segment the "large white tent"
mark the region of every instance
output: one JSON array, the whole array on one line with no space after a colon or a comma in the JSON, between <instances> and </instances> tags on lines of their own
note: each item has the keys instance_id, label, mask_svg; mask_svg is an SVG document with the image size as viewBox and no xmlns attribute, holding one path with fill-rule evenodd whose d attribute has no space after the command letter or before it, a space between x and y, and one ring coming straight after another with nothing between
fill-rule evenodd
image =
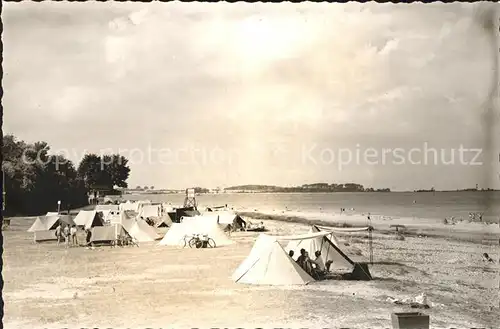
<instances>
[{"instance_id":1,"label":"large white tent","mask_svg":"<svg viewBox=\"0 0 500 329\"><path fill-rule=\"evenodd\" d=\"M143 204L139 211L139 215L138 216L143 218L156 217L160 217L161 215L161 205Z\"/></svg>"},{"instance_id":2,"label":"large white tent","mask_svg":"<svg viewBox=\"0 0 500 329\"><path fill-rule=\"evenodd\" d=\"M59 216L44 216L40 217L36 217L35 221L32 225L28 230L28 232L46 231L55 229L56 228L58 223L59 223Z\"/></svg>"},{"instance_id":3,"label":"large white tent","mask_svg":"<svg viewBox=\"0 0 500 329\"><path fill-rule=\"evenodd\" d=\"M183 217L182 222L180 223L173 223L159 244L159 245L174 246L184 246L184 237L187 236L189 237L195 234L206 234L209 238L213 239L217 247L227 245L234 243L222 230L214 218L208 218L201 216L196 216L194 217Z\"/></svg>"},{"instance_id":4,"label":"large white tent","mask_svg":"<svg viewBox=\"0 0 500 329\"><path fill-rule=\"evenodd\" d=\"M114 211L118 211L119 209L119 205L109 204L107 205L96 205L95 210L98 211L109 211L113 210Z\"/></svg>"},{"instance_id":5,"label":"large white tent","mask_svg":"<svg viewBox=\"0 0 500 329\"><path fill-rule=\"evenodd\" d=\"M122 211L136 211L137 208L137 204L136 203L129 200L128 200L125 202L120 204L119 206L119 210Z\"/></svg>"},{"instance_id":6,"label":"large white tent","mask_svg":"<svg viewBox=\"0 0 500 329\"><path fill-rule=\"evenodd\" d=\"M121 216L122 211L116 210L111 210L104 215L104 220L106 223L113 224L119 224L121 223L122 215Z\"/></svg>"},{"instance_id":7,"label":"large white tent","mask_svg":"<svg viewBox=\"0 0 500 329\"><path fill-rule=\"evenodd\" d=\"M226 210L222 210L224 211L207 211L202 214L203 217L216 218L214 219L218 220L219 224L233 224L234 219L238 216L235 212Z\"/></svg>"},{"instance_id":8,"label":"large white tent","mask_svg":"<svg viewBox=\"0 0 500 329\"><path fill-rule=\"evenodd\" d=\"M233 280L238 283L269 285L294 285L307 284L315 280L300 267L288 254L281 245L279 241L300 241L319 238L329 234L329 232L320 232L294 236L271 236L264 234L260 234L253 247L249 255L235 271L232 276Z\"/></svg>"},{"instance_id":9,"label":"large white tent","mask_svg":"<svg viewBox=\"0 0 500 329\"><path fill-rule=\"evenodd\" d=\"M102 215L100 215L98 211L94 210L81 210L77 215L74 220L75 224L78 226L82 226L86 229L89 229L96 226L103 226L104 224L103 220Z\"/></svg>"},{"instance_id":10,"label":"large white tent","mask_svg":"<svg viewBox=\"0 0 500 329\"><path fill-rule=\"evenodd\" d=\"M138 220L133 224L129 230L127 230L131 237L135 239L139 242L150 242L155 241L158 237L158 236L155 230L146 223L144 221Z\"/></svg>"},{"instance_id":11,"label":"large white tent","mask_svg":"<svg viewBox=\"0 0 500 329\"><path fill-rule=\"evenodd\" d=\"M124 210L120 215L120 223L130 236L135 239L139 242L150 242L158 239L158 235L155 229L147 224L144 220L136 220L138 219L128 217Z\"/></svg>"},{"instance_id":12,"label":"large white tent","mask_svg":"<svg viewBox=\"0 0 500 329\"><path fill-rule=\"evenodd\" d=\"M135 212L140 213L141 209L144 205L148 205L152 203L150 200L140 200L134 203L136 207L135 208Z\"/></svg>"}]
</instances>

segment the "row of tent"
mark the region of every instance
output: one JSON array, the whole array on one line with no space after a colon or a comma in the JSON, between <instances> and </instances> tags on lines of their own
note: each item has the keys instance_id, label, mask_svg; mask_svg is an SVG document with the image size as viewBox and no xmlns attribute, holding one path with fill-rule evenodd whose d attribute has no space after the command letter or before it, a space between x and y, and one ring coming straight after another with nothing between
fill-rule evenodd
<instances>
[{"instance_id":1,"label":"row of tent","mask_svg":"<svg viewBox=\"0 0 500 329\"><path fill-rule=\"evenodd\" d=\"M34 240L38 242L55 240L55 228L61 224L73 225L92 231L91 242L107 241L128 235L140 242L153 241L159 239L158 235L155 229L146 223L143 218L153 219L156 227L171 227L159 245L167 245L184 246L184 236L196 234L207 234L220 246L233 243L222 230L219 224L231 223L237 215L233 212L227 211L207 212L203 216L197 211L192 209L180 208L162 216L153 216L143 217L154 207L159 207L150 203L126 202L119 205L97 205L94 210L81 210L73 220L70 215L60 215L54 212L49 212L44 216L38 217L28 231L34 233ZM138 203L143 204L141 214L121 206L126 203L133 204ZM177 219L176 223L172 222L172 218Z\"/></svg>"},{"instance_id":2,"label":"row of tent","mask_svg":"<svg viewBox=\"0 0 500 329\"><path fill-rule=\"evenodd\" d=\"M356 263L343 252L334 233L339 232L365 231L369 228L323 228L314 225L307 234L288 236L272 236L265 234L260 234L248 256L232 274L232 279L238 283L268 285L287 285L306 284L316 281L298 265L288 252L293 249L297 256L300 249L304 249L312 256L320 249L323 263L332 262L331 269L352 271L352 276L356 279L368 280L372 278L366 265ZM123 207L116 209L116 205L111 209L97 208L91 211L82 211L73 219L69 216L48 213L47 216L37 218L32 226L28 231L35 233L35 240L55 240L54 229L61 223L83 227L92 230L91 242L101 242L114 240L121 236L129 236L140 242L156 241L160 239L155 228L149 225L133 210L127 210ZM157 245L185 247L185 238L197 234L206 234L215 241L217 247L225 246L234 243L221 228L223 225L232 223L236 215L233 211L222 210L202 213L197 212L185 213L178 222L172 221L169 216L158 217L163 219L159 221L170 228Z\"/></svg>"},{"instance_id":3,"label":"row of tent","mask_svg":"<svg viewBox=\"0 0 500 329\"><path fill-rule=\"evenodd\" d=\"M28 231L34 233L34 240L37 242L56 240L55 229L61 224L80 227L91 231L91 242L97 242L114 241L120 237L129 236L140 242L147 242L154 241L160 238L154 228L150 226L143 220L127 215L127 212L120 212L113 216L110 222L105 221L103 211L91 210L89 211L83 210L73 219L68 215L54 215L54 213L49 213L45 216L37 217Z\"/></svg>"}]
</instances>

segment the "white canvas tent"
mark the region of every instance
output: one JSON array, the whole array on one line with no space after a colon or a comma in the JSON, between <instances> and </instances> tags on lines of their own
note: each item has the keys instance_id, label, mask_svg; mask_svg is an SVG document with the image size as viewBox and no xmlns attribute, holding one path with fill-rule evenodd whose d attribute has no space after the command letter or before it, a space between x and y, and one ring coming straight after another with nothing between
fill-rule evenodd
<instances>
[{"instance_id":1,"label":"white canvas tent","mask_svg":"<svg viewBox=\"0 0 500 329\"><path fill-rule=\"evenodd\" d=\"M135 239L139 242L149 242L154 241L158 239L158 235L155 229L148 225L145 221L141 220L137 220L133 218L129 218L125 212L121 212L120 217L120 223L124 229L131 237Z\"/></svg>"},{"instance_id":2,"label":"white canvas tent","mask_svg":"<svg viewBox=\"0 0 500 329\"><path fill-rule=\"evenodd\" d=\"M48 217L53 216L57 216L60 214L57 212L49 212L44 216Z\"/></svg>"},{"instance_id":3,"label":"white canvas tent","mask_svg":"<svg viewBox=\"0 0 500 329\"><path fill-rule=\"evenodd\" d=\"M312 226L308 234L314 234L320 232L326 233L329 235L318 236L314 238L299 240L293 240L289 242L285 249L286 253L293 249L298 258L300 254L300 249L305 249L309 254L312 259L315 259L315 252L319 250L324 264L328 261L332 261L331 269L347 269L352 270L354 263L339 247L339 243L331 231L320 231L318 227Z\"/></svg>"},{"instance_id":4,"label":"white canvas tent","mask_svg":"<svg viewBox=\"0 0 500 329\"><path fill-rule=\"evenodd\" d=\"M118 210L111 210L105 215L104 220L106 223L113 224L120 224L122 219L121 214L122 212Z\"/></svg>"},{"instance_id":5,"label":"white canvas tent","mask_svg":"<svg viewBox=\"0 0 500 329\"><path fill-rule=\"evenodd\" d=\"M81 210L77 215L74 220L75 224L78 226L82 226L86 229L91 229L92 227L99 226L103 226L103 220L101 216L98 211L92 210L88 211L84 210Z\"/></svg>"},{"instance_id":6,"label":"white canvas tent","mask_svg":"<svg viewBox=\"0 0 500 329\"><path fill-rule=\"evenodd\" d=\"M94 243L109 243L117 240L121 237L129 235L124 229L122 225L118 224L112 224L114 225L93 227L92 229L91 242Z\"/></svg>"},{"instance_id":7,"label":"white canvas tent","mask_svg":"<svg viewBox=\"0 0 500 329\"><path fill-rule=\"evenodd\" d=\"M120 204L119 206L119 210L122 211L136 211L137 207L136 203L129 200L128 200L125 202Z\"/></svg>"},{"instance_id":8,"label":"white canvas tent","mask_svg":"<svg viewBox=\"0 0 500 329\"><path fill-rule=\"evenodd\" d=\"M46 231L51 230L56 228L58 223L59 223L59 216L44 216L40 217L36 217L35 221L32 225L28 230L28 232Z\"/></svg>"},{"instance_id":9,"label":"white canvas tent","mask_svg":"<svg viewBox=\"0 0 500 329\"><path fill-rule=\"evenodd\" d=\"M134 203L136 207L135 206L135 211L138 213L140 213L141 210L144 205L148 205L152 203L150 200L141 200Z\"/></svg>"},{"instance_id":10,"label":"white canvas tent","mask_svg":"<svg viewBox=\"0 0 500 329\"><path fill-rule=\"evenodd\" d=\"M143 221L139 220L140 221L137 221L127 230L131 237L135 239L139 242L150 242L155 241L158 237L157 233L156 232L153 228Z\"/></svg>"},{"instance_id":11,"label":"white canvas tent","mask_svg":"<svg viewBox=\"0 0 500 329\"><path fill-rule=\"evenodd\" d=\"M145 219L149 217L160 217L161 215L161 211L160 213L161 206L159 205L143 204L140 210L138 217L141 217Z\"/></svg>"},{"instance_id":12,"label":"white canvas tent","mask_svg":"<svg viewBox=\"0 0 500 329\"><path fill-rule=\"evenodd\" d=\"M257 239L249 255L234 272L232 278L236 283L269 285L301 285L316 281L308 274L288 255L279 242L279 240L296 239L297 237L278 237L261 234ZM308 236L300 236L300 239L304 239ZM309 235L313 238L318 235Z\"/></svg>"},{"instance_id":13,"label":"white canvas tent","mask_svg":"<svg viewBox=\"0 0 500 329\"><path fill-rule=\"evenodd\" d=\"M81 210L77 215L74 220L77 226L85 226L88 222L92 222L97 214L97 211L93 210Z\"/></svg>"},{"instance_id":14,"label":"white canvas tent","mask_svg":"<svg viewBox=\"0 0 500 329\"><path fill-rule=\"evenodd\" d=\"M107 211L105 210L112 211L110 210L118 211L119 209L119 205L109 204L111 205L96 205L95 210L98 211Z\"/></svg>"},{"instance_id":15,"label":"white canvas tent","mask_svg":"<svg viewBox=\"0 0 500 329\"><path fill-rule=\"evenodd\" d=\"M198 216L194 217L184 217L181 223L172 223L172 224L162 240L160 241L159 245L174 246L184 246L184 236L191 236L194 234L206 234L208 237L213 239L217 247L227 245L234 243L222 230L215 220L217 219L202 217L204 216Z\"/></svg>"},{"instance_id":16,"label":"white canvas tent","mask_svg":"<svg viewBox=\"0 0 500 329\"><path fill-rule=\"evenodd\" d=\"M219 210L215 211L207 211L202 214L202 216L207 217L215 218L219 220L219 224L233 224L233 222L237 215L236 213L232 211L225 210L217 211Z\"/></svg>"}]
</instances>

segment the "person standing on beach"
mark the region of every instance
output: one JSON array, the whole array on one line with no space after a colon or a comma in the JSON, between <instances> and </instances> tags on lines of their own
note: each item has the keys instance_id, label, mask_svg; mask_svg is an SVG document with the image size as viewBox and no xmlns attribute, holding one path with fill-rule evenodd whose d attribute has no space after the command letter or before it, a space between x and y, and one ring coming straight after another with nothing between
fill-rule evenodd
<instances>
[{"instance_id":1,"label":"person standing on beach","mask_svg":"<svg viewBox=\"0 0 500 329\"><path fill-rule=\"evenodd\" d=\"M70 230L69 225L65 225L64 229L63 230L63 235L65 239L65 245L67 249L69 247L70 235Z\"/></svg>"},{"instance_id":2,"label":"person standing on beach","mask_svg":"<svg viewBox=\"0 0 500 329\"><path fill-rule=\"evenodd\" d=\"M86 235L86 244L87 246L91 244L91 240L92 232L90 229L85 229Z\"/></svg>"},{"instance_id":3,"label":"person standing on beach","mask_svg":"<svg viewBox=\"0 0 500 329\"><path fill-rule=\"evenodd\" d=\"M76 225L73 225L70 230L71 240L72 245L76 246L78 245L77 232Z\"/></svg>"},{"instance_id":4,"label":"person standing on beach","mask_svg":"<svg viewBox=\"0 0 500 329\"><path fill-rule=\"evenodd\" d=\"M61 229L61 224L59 224L56 229L55 232L55 233L57 240L57 245L59 245L61 241L61 233L62 227Z\"/></svg>"}]
</instances>

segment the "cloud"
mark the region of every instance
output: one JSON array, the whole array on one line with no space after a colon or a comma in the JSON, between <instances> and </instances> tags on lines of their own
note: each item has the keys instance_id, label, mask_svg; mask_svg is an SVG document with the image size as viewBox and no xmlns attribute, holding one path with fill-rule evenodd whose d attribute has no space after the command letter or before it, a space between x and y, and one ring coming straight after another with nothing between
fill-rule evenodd
<instances>
[{"instance_id":1,"label":"cloud","mask_svg":"<svg viewBox=\"0 0 500 329\"><path fill-rule=\"evenodd\" d=\"M310 167L297 163L297 155L283 155L285 160L279 162L271 155L275 143L282 143L296 149L304 142L319 142L331 145L412 145L424 139L449 145L480 140L483 128L477 116L488 94L492 64L487 36L475 22L472 6L459 4L445 5L319 4L303 3L289 6L266 4L222 4L182 3L104 4L45 4L8 4L5 11L5 128L25 139L45 139L57 148L70 147L90 149L165 145L171 147L190 145L239 149L242 159L236 167L208 166L192 179L203 185L220 185L268 179L272 183L283 183L291 173L297 183L313 174L319 179L333 177L328 168ZM184 166L152 166L136 164L132 170L134 184L188 184L181 178ZM342 174L379 182L390 181L391 167L367 168L358 167ZM407 176L401 184L412 186L418 179ZM446 169L426 168L441 173Z\"/></svg>"}]
</instances>

